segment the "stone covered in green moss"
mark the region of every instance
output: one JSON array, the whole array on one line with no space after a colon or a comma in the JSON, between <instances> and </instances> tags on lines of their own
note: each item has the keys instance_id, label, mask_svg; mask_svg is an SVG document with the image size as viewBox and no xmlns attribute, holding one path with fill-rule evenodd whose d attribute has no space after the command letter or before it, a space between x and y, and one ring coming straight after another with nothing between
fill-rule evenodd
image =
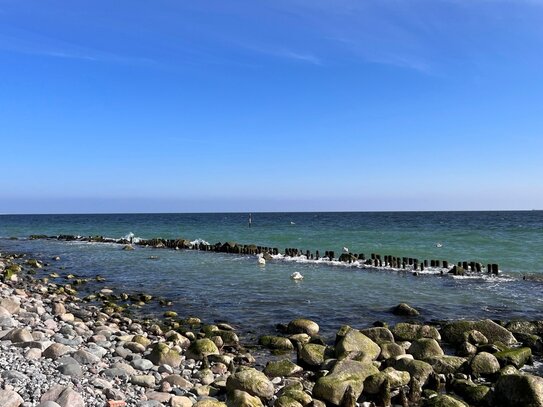
<instances>
[{"instance_id":1,"label":"stone covered in green moss","mask_svg":"<svg viewBox=\"0 0 543 407\"><path fill-rule=\"evenodd\" d=\"M191 343L186 352L186 357L190 359L200 360L207 356L211 355L215 355L219 354L219 350L213 341L208 338L204 338L202 339L198 339Z\"/></svg>"},{"instance_id":2,"label":"stone covered in green moss","mask_svg":"<svg viewBox=\"0 0 543 407\"><path fill-rule=\"evenodd\" d=\"M340 404L348 387L352 388L356 400L362 394L365 379L372 375L380 372L372 363L365 363L352 360L343 360L337 362L329 374L318 379L313 389L313 394L315 398L326 401L337 406Z\"/></svg>"}]
</instances>

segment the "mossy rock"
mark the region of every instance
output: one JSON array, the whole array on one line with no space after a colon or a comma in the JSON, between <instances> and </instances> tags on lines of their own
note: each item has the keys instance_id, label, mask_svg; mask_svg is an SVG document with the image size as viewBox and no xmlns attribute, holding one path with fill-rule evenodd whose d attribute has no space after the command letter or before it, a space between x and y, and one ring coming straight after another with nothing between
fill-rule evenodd
<instances>
[{"instance_id":1,"label":"mossy rock","mask_svg":"<svg viewBox=\"0 0 543 407\"><path fill-rule=\"evenodd\" d=\"M324 345L308 343L303 346L300 351L298 357L298 363L302 364L302 365L314 368L318 368L324 363L326 350L327 349Z\"/></svg>"},{"instance_id":2,"label":"mossy rock","mask_svg":"<svg viewBox=\"0 0 543 407\"><path fill-rule=\"evenodd\" d=\"M392 308L391 312L395 315L402 316L408 316L412 317L419 316L420 312L406 303L401 303L396 306Z\"/></svg>"},{"instance_id":3,"label":"mossy rock","mask_svg":"<svg viewBox=\"0 0 543 407\"><path fill-rule=\"evenodd\" d=\"M476 377L493 375L499 372L500 368L500 364L497 358L493 354L486 352L480 352L472 358L469 365L471 373Z\"/></svg>"},{"instance_id":4,"label":"mossy rock","mask_svg":"<svg viewBox=\"0 0 543 407\"><path fill-rule=\"evenodd\" d=\"M215 334L221 337L225 346L230 346L235 347L239 346L239 339L238 335L234 332L230 330L220 330L215 333Z\"/></svg>"},{"instance_id":5,"label":"mossy rock","mask_svg":"<svg viewBox=\"0 0 543 407\"><path fill-rule=\"evenodd\" d=\"M514 320L509 322L505 326L508 330L514 334L520 333L527 334L541 334L543 326L535 322L528 321L524 320Z\"/></svg>"},{"instance_id":6,"label":"mossy rock","mask_svg":"<svg viewBox=\"0 0 543 407\"><path fill-rule=\"evenodd\" d=\"M407 358L401 358L393 362L393 366L396 370L407 371L411 376L411 378L417 379L422 386L427 382L429 376L433 373L433 369L431 365L423 361L415 360Z\"/></svg>"},{"instance_id":7,"label":"mossy rock","mask_svg":"<svg viewBox=\"0 0 543 407\"><path fill-rule=\"evenodd\" d=\"M405 371L400 371L395 369L391 367L389 367L378 373L368 377L364 382L364 393L371 394L378 394L381 390L383 383L388 380L391 389L395 389L406 385L409 383L411 378L409 372Z\"/></svg>"},{"instance_id":8,"label":"mossy rock","mask_svg":"<svg viewBox=\"0 0 543 407\"><path fill-rule=\"evenodd\" d=\"M385 360L396 357L402 355L406 354L405 348L393 342L384 342L380 344L381 352L378 358L380 360Z\"/></svg>"},{"instance_id":9,"label":"mossy rock","mask_svg":"<svg viewBox=\"0 0 543 407\"><path fill-rule=\"evenodd\" d=\"M203 332L204 333L206 337L211 337L217 335L217 332L220 330L218 326L216 325L210 324L212 325L205 325L201 328L201 332Z\"/></svg>"},{"instance_id":10,"label":"mossy rock","mask_svg":"<svg viewBox=\"0 0 543 407\"><path fill-rule=\"evenodd\" d=\"M439 357L444 355L443 350L435 339L427 338L421 338L423 339L414 340L408 350L408 353L412 354L415 359L421 360L425 360L432 357Z\"/></svg>"},{"instance_id":11,"label":"mossy rock","mask_svg":"<svg viewBox=\"0 0 543 407\"><path fill-rule=\"evenodd\" d=\"M201 360L205 357L211 355L215 355L219 354L219 350L213 341L208 338L202 338L204 339L199 339L191 343L186 352L186 357L190 359Z\"/></svg>"},{"instance_id":12,"label":"mossy rock","mask_svg":"<svg viewBox=\"0 0 543 407\"><path fill-rule=\"evenodd\" d=\"M273 377L284 377L293 376L302 372L303 372L303 368L297 365L288 359L285 359L277 361L272 361L268 362L263 372L268 376Z\"/></svg>"},{"instance_id":13,"label":"mossy rock","mask_svg":"<svg viewBox=\"0 0 543 407\"><path fill-rule=\"evenodd\" d=\"M210 398L205 398L198 401L191 407L227 407L227 404L216 399Z\"/></svg>"},{"instance_id":14,"label":"mossy rock","mask_svg":"<svg viewBox=\"0 0 543 407\"><path fill-rule=\"evenodd\" d=\"M281 396L275 401L274 406L275 407L303 407L303 405L296 400L286 396Z\"/></svg>"},{"instance_id":15,"label":"mossy rock","mask_svg":"<svg viewBox=\"0 0 543 407\"><path fill-rule=\"evenodd\" d=\"M469 407L469 405L455 397L448 395L441 395L428 399L424 405L426 407Z\"/></svg>"},{"instance_id":16,"label":"mossy rock","mask_svg":"<svg viewBox=\"0 0 543 407\"><path fill-rule=\"evenodd\" d=\"M394 336L395 340L400 341L411 341L424 338L429 338L437 340L442 339L439 333L435 327L427 325L421 325L405 323L398 323L391 330Z\"/></svg>"},{"instance_id":17,"label":"mossy rock","mask_svg":"<svg viewBox=\"0 0 543 407\"><path fill-rule=\"evenodd\" d=\"M319 332L319 325L315 322L311 320L302 318L293 320L288 324L287 329L288 334L297 334L304 333L310 336L316 336Z\"/></svg>"},{"instance_id":18,"label":"mossy rock","mask_svg":"<svg viewBox=\"0 0 543 407\"><path fill-rule=\"evenodd\" d=\"M360 330L360 332L372 340L379 345L389 342L394 342L394 337L392 333L388 328L382 327L374 327Z\"/></svg>"},{"instance_id":19,"label":"mossy rock","mask_svg":"<svg viewBox=\"0 0 543 407\"><path fill-rule=\"evenodd\" d=\"M526 364L532 364L532 353L531 349L527 347L519 348L505 350L495 353L494 355L499 362L502 367L509 365L513 365L518 369L522 368Z\"/></svg>"},{"instance_id":20,"label":"mossy rock","mask_svg":"<svg viewBox=\"0 0 543 407\"><path fill-rule=\"evenodd\" d=\"M340 339L335 348L337 357L341 359L348 357L363 362L370 362L376 360L381 351L380 346L359 331L354 329L352 329L347 331L345 335Z\"/></svg>"},{"instance_id":21,"label":"mossy rock","mask_svg":"<svg viewBox=\"0 0 543 407\"><path fill-rule=\"evenodd\" d=\"M435 373L440 374L451 374L460 373L465 371L468 365L468 359L464 357L456 356L445 355L443 356L427 358L429 359L424 360L431 365Z\"/></svg>"},{"instance_id":22,"label":"mossy rock","mask_svg":"<svg viewBox=\"0 0 543 407\"><path fill-rule=\"evenodd\" d=\"M287 386L280 392L280 397L287 397L291 399L295 400L299 403L304 407L308 405L312 402L312 397L307 393L303 389L303 385L301 389L297 386Z\"/></svg>"},{"instance_id":23,"label":"mossy rock","mask_svg":"<svg viewBox=\"0 0 543 407\"><path fill-rule=\"evenodd\" d=\"M26 264L34 268L38 268L38 269L43 267L43 264L37 260L35 259L30 259L26 261Z\"/></svg>"},{"instance_id":24,"label":"mossy rock","mask_svg":"<svg viewBox=\"0 0 543 407\"><path fill-rule=\"evenodd\" d=\"M494 401L494 405L498 407L520 406L525 407L543 407L543 378L541 377L525 374L512 374L508 375L500 376L495 385Z\"/></svg>"},{"instance_id":25,"label":"mossy rock","mask_svg":"<svg viewBox=\"0 0 543 407\"><path fill-rule=\"evenodd\" d=\"M473 321L457 321L446 323L441 330L441 332L444 341L453 344L460 344L465 341L464 335L467 331L476 330L482 333L487 338L489 343L501 342L507 345L511 345L517 342L512 333L505 328L492 321L493 320L485 319L487 320Z\"/></svg>"},{"instance_id":26,"label":"mossy rock","mask_svg":"<svg viewBox=\"0 0 543 407\"><path fill-rule=\"evenodd\" d=\"M240 390L262 399L268 400L272 398L274 394L274 386L265 374L253 368L245 368L247 369L240 370L228 377L226 385L226 389L229 393L235 390Z\"/></svg>"},{"instance_id":27,"label":"mossy rock","mask_svg":"<svg viewBox=\"0 0 543 407\"><path fill-rule=\"evenodd\" d=\"M244 391L238 390L234 390L227 395L226 403L228 407L263 407L263 403L259 397L253 396L248 393Z\"/></svg>"},{"instance_id":28,"label":"mossy rock","mask_svg":"<svg viewBox=\"0 0 543 407\"><path fill-rule=\"evenodd\" d=\"M474 345L483 345L488 344L488 339L480 332L476 330L470 330L463 333L463 340Z\"/></svg>"},{"instance_id":29,"label":"mossy rock","mask_svg":"<svg viewBox=\"0 0 543 407\"><path fill-rule=\"evenodd\" d=\"M289 351L294 349L292 342L287 338L278 336L264 335L259 338L259 344L265 347L270 349L283 350Z\"/></svg>"},{"instance_id":30,"label":"mossy rock","mask_svg":"<svg viewBox=\"0 0 543 407\"><path fill-rule=\"evenodd\" d=\"M339 406L348 387L351 387L356 400L361 395L363 388L365 379L372 375L380 372L372 363L365 363L352 360L343 360L337 362L329 374L318 379L313 389L313 396L318 399L328 402L334 405Z\"/></svg>"},{"instance_id":31,"label":"mossy rock","mask_svg":"<svg viewBox=\"0 0 543 407\"><path fill-rule=\"evenodd\" d=\"M174 318L178 316L177 312L173 311L168 311L164 312L163 316L166 318Z\"/></svg>"},{"instance_id":32,"label":"mossy rock","mask_svg":"<svg viewBox=\"0 0 543 407\"><path fill-rule=\"evenodd\" d=\"M521 342L523 346L531 348L534 354L543 355L543 340L540 336L533 334L515 333L515 338Z\"/></svg>"},{"instance_id":33,"label":"mossy rock","mask_svg":"<svg viewBox=\"0 0 543 407\"><path fill-rule=\"evenodd\" d=\"M151 344L151 340L148 338L144 336L140 335L134 335L133 339L132 337L132 342L135 342L140 344L144 346L145 347L147 347Z\"/></svg>"},{"instance_id":34,"label":"mossy rock","mask_svg":"<svg viewBox=\"0 0 543 407\"><path fill-rule=\"evenodd\" d=\"M157 343L153 348L151 352L147 357L153 364L159 366L163 364L166 364L174 368L179 367L182 359L180 354L176 350L172 349L167 345L163 343Z\"/></svg>"},{"instance_id":35,"label":"mossy rock","mask_svg":"<svg viewBox=\"0 0 543 407\"><path fill-rule=\"evenodd\" d=\"M451 383L451 387L455 394L457 394L469 403L476 405L491 405L491 395L492 395L490 387L483 385L478 385L468 380L462 379L453 379Z\"/></svg>"}]
</instances>

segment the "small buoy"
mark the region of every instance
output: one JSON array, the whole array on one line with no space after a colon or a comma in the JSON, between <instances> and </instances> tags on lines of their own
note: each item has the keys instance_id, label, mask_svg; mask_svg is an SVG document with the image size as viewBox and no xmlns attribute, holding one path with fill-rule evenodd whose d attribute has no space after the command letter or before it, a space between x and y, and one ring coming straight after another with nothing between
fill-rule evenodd
<instances>
[{"instance_id":1,"label":"small buoy","mask_svg":"<svg viewBox=\"0 0 543 407\"><path fill-rule=\"evenodd\" d=\"M349 253L349 249L347 247L343 247L343 253Z\"/></svg>"},{"instance_id":2,"label":"small buoy","mask_svg":"<svg viewBox=\"0 0 543 407\"><path fill-rule=\"evenodd\" d=\"M266 260L262 257L258 257L258 260L257 261L259 265L264 265L266 264Z\"/></svg>"},{"instance_id":3,"label":"small buoy","mask_svg":"<svg viewBox=\"0 0 543 407\"><path fill-rule=\"evenodd\" d=\"M302 274L298 272L294 272L291 276L291 279L296 280L302 280L304 278Z\"/></svg>"}]
</instances>

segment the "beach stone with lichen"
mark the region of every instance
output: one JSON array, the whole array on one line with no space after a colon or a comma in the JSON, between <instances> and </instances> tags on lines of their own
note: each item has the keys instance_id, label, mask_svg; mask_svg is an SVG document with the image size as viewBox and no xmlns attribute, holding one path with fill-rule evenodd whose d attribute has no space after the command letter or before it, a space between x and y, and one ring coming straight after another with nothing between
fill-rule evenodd
<instances>
[{"instance_id":1,"label":"beach stone with lichen","mask_svg":"<svg viewBox=\"0 0 543 407\"><path fill-rule=\"evenodd\" d=\"M262 399L268 400L272 398L274 394L274 388L273 383L269 380L265 374L253 368L245 368L240 370L228 377L226 384L226 390L229 392L236 390L245 391L251 395L256 396Z\"/></svg>"}]
</instances>

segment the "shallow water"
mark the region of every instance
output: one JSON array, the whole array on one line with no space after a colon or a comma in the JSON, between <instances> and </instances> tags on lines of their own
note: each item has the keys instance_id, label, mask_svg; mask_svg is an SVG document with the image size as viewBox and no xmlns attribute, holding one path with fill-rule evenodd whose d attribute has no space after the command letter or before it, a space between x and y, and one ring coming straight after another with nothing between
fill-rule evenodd
<instances>
[{"instance_id":1,"label":"shallow water","mask_svg":"<svg viewBox=\"0 0 543 407\"><path fill-rule=\"evenodd\" d=\"M277 323L301 316L317 320L326 335L330 335L342 324L364 327L377 320L393 323L399 321L387 311L400 302L408 302L420 310L424 320L466 318L510 319L515 318L541 319L543 315L543 281L537 277L542 276L543 212L376 213L253 214L253 228L247 226L247 214L109 215L0 216L0 251L21 251L39 257L61 256L61 262L52 262L49 271L63 270L82 276L105 275L109 286L127 291L144 291L174 300L174 308L181 316L196 315L207 321L225 320L237 325L245 332L270 332ZM258 266L255 257L191 251L178 251L138 247L133 251L123 251L119 245L41 240L8 240L8 236L24 237L33 234L57 234L100 235L119 238L130 232L145 239L150 237L203 239L211 243L229 241L312 250L334 250L338 255L344 245L354 252L375 253L432 259L467 260L500 263L501 277L480 276L468 278L428 275L414 276L409 272L376 270L326 264L276 260L268 261L265 267ZM294 281L289 277L296 270L305 277L302 281ZM522 276L527 274L537 278L524 281ZM149 260L150 255L158 255L158 260ZM436 242L442 242L443 248L436 247Z\"/></svg>"}]
</instances>

